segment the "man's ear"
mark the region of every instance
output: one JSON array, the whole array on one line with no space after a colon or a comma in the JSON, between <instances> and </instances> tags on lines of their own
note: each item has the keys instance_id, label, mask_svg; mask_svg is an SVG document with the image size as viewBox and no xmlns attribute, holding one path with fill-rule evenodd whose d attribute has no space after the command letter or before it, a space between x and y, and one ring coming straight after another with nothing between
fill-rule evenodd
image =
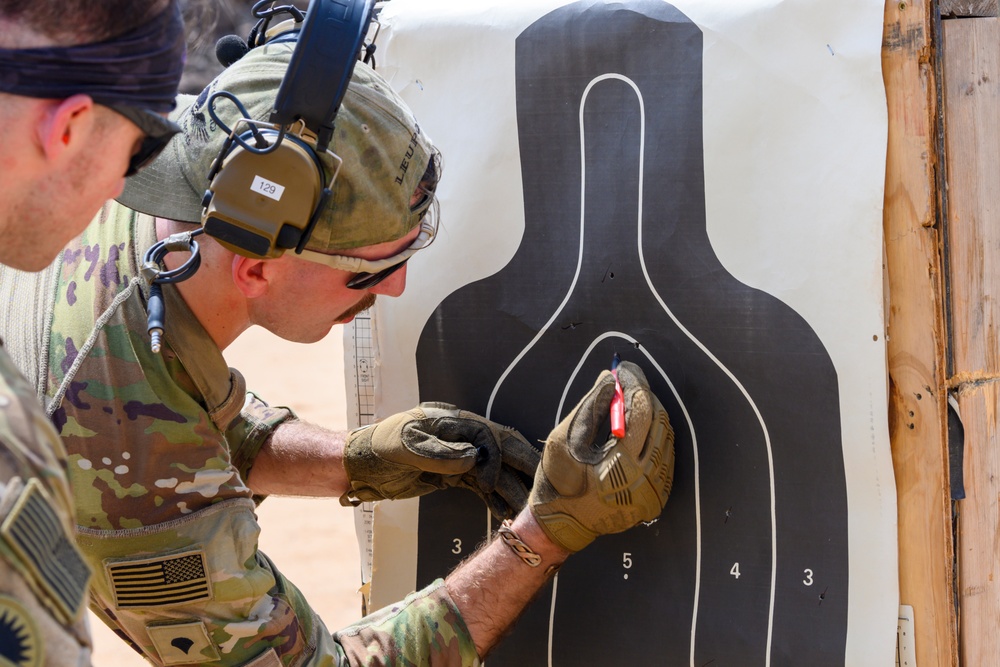
<instances>
[{"instance_id":1,"label":"man's ear","mask_svg":"<svg viewBox=\"0 0 1000 667\"><path fill-rule=\"evenodd\" d=\"M233 256L232 267L232 275L234 284L244 297L248 299L257 298L267 293L272 276L271 261L245 257L237 254Z\"/></svg>"},{"instance_id":2,"label":"man's ear","mask_svg":"<svg viewBox=\"0 0 1000 667\"><path fill-rule=\"evenodd\" d=\"M67 153L71 155L87 144L86 139L90 132L94 131L96 119L95 103L88 95L77 94L60 101L52 101L40 120L37 127L39 141L47 159L55 161Z\"/></svg>"}]
</instances>

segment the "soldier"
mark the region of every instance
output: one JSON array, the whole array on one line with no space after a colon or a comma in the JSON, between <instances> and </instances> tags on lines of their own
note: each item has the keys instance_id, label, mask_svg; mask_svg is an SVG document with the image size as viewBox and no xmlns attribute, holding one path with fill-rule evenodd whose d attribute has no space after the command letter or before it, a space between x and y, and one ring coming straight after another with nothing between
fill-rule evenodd
<instances>
[{"instance_id":1,"label":"soldier","mask_svg":"<svg viewBox=\"0 0 1000 667\"><path fill-rule=\"evenodd\" d=\"M80 233L106 199L121 192L126 174L140 168L179 129L163 116L172 109L183 66L184 44L183 27L176 2L165 0L138 3L116 0L95 3L84 0L0 0L0 262L9 267L36 272L50 263L68 240ZM84 606L90 572L74 542L73 500L65 477L65 453L54 429L43 413L34 390L17 371L6 349L0 349L0 663L7 665L89 665L90 641ZM17 293L5 291L5 309L16 299L33 302L35 285L27 275L6 268L5 276L19 285Z\"/></svg>"},{"instance_id":2,"label":"soldier","mask_svg":"<svg viewBox=\"0 0 1000 667\"><path fill-rule=\"evenodd\" d=\"M233 63L197 97L182 97L173 117L184 132L146 171L129 180L119 203L110 203L50 270L57 284L42 372L50 411L67 447L81 549L95 573L91 586L92 610L154 664L254 665L477 664L561 563L596 537L656 518L668 496L673 466L672 434L664 412L637 366L624 363L619 370L630 426L626 437L593 447L602 414L607 415L615 382L608 372L550 437L543 457L515 431L445 404L425 404L349 434L326 431L248 393L239 373L227 367L221 352L243 331L256 324L292 341L314 342L381 296L399 296L405 287L407 258L430 242L436 230L434 191L440 170L436 152L400 98L370 69L359 62L341 107L331 148L344 162L304 253L263 260L236 254L214 239L198 235L197 262L167 253L165 270L193 276L162 288L166 311L163 342L154 352L148 332L150 262L159 258L158 250L192 243L208 173L231 127L245 114L258 119L268 117L294 45L274 39ZM345 502L412 497L446 486L463 486L478 493L498 517L513 517L495 540L446 578L332 635L296 588L258 548L254 501L267 494L334 496ZM600 499L615 495L598 473L615 461L629 461L612 480L631 490L631 501L609 506ZM224 102L207 109L218 90L242 102L246 112ZM18 336L14 323L3 334Z\"/></svg>"}]
</instances>

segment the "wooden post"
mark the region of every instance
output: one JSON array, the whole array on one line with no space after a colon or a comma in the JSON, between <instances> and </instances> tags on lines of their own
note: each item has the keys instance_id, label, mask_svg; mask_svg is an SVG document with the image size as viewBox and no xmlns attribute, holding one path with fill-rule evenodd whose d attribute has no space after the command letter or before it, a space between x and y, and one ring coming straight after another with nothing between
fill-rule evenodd
<instances>
[{"instance_id":1,"label":"wooden post","mask_svg":"<svg viewBox=\"0 0 1000 667\"><path fill-rule=\"evenodd\" d=\"M947 127L945 135L949 199L947 228L953 338L952 346L954 373L951 383L956 390L965 429L965 499L958 503L958 570L961 624L961 656L963 665L1000 665L1000 636L996 630L1000 611L1000 411L1000 248L1000 84L1000 18L976 18L944 21L943 26L945 108Z\"/></svg>"},{"instance_id":2,"label":"wooden post","mask_svg":"<svg viewBox=\"0 0 1000 667\"><path fill-rule=\"evenodd\" d=\"M890 389L889 422L898 504L900 603L913 606L916 661L920 667L957 666L957 638L952 576L953 554L946 429L946 371L943 284L936 182L937 165L936 132L937 97L932 40L933 3L929 0L911 1L887 0L882 57L888 109L888 136L884 220L887 281L887 348Z\"/></svg>"}]
</instances>

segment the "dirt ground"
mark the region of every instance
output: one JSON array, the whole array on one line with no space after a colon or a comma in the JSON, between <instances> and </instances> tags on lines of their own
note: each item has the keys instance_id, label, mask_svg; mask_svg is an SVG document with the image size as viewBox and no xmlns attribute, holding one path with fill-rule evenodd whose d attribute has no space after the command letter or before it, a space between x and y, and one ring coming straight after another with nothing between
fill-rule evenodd
<instances>
[{"instance_id":1,"label":"dirt ground","mask_svg":"<svg viewBox=\"0 0 1000 667\"><path fill-rule=\"evenodd\" d=\"M271 497L259 507L258 516L261 529L260 547L304 594L332 631L360 617L360 564L352 509L340 507L337 500ZM245 375L249 387L273 405L286 405L294 408L301 418L335 429L346 429L346 416L341 329L338 325L326 339L313 345L302 345L285 342L258 327L248 331L226 351L225 356L230 366L237 368ZM95 618L90 616L94 645L93 664L98 667L139 667L149 664Z\"/></svg>"}]
</instances>

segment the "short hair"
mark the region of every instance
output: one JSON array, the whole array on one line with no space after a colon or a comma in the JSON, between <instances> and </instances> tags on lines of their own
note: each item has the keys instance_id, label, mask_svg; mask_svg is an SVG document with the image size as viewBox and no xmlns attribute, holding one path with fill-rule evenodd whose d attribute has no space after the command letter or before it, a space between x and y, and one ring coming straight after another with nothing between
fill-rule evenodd
<instances>
[{"instance_id":1,"label":"short hair","mask_svg":"<svg viewBox=\"0 0 1000 667\"><path fill-rule=\"evenodd\" d=\"M50 40L57 46L70 46L104 41L125 33L148 22L180 0L0 0L0 20L16 24Z\"/></svg>"}]
</instances>

